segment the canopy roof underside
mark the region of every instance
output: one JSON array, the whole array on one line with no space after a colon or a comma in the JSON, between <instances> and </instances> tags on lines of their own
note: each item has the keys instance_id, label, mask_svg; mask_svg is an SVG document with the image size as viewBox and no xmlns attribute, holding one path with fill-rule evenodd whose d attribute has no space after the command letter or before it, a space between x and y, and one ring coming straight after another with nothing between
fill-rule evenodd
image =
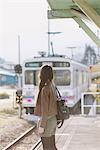
<instances>
[{"instance_id":1,"label":"canopy roof underside","mask_svg":"<svg viewBox=\"0 0 100 150\"><path fill-rule=\"evenodd\" d=\"M73 18L79 25L90 37L100 48L100 40L91 30L83 21L83 19L88 20L92 22L100 29L100 0L47 0L48 3L51 9L52 10L48 10L48 17L49 19L66 18Z\"/></svg>"}]
</instances>

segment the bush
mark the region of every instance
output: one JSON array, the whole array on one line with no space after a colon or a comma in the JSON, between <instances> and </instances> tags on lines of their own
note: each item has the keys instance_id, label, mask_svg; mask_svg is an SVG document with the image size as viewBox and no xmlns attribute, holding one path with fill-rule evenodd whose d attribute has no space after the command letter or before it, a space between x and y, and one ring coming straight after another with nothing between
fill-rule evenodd
<instances>
[{"instance_id":1,"label":"bush","mask_svg":"<svg viewBox=\"0 0 100 150\"><path fill-rule=\"evenodd\" d=\"M9 98L9 94L5 93L0 93L0 99L8 99Z\"/></svg>"},{"instance_id":2,"label":"bush","mask_svg":"<svg viewBox=\"0 0 100 150\"><path fill-rule=\"evenodd\" d=\"M17 111L14 109L3 108L5 109L1 110L0 109L0 113L6 114L10 114L13 115L17 114Z\"/></svg>"}]
</instances>

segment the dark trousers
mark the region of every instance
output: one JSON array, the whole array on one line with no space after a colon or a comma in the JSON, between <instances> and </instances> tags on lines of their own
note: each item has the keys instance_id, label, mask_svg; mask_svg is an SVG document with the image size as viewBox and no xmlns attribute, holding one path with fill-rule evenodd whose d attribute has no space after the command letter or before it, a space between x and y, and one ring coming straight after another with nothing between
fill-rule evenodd
<instances>
[{"instance_id":1,"label":"dark trousers","mask_svg":"<svg viewBox=\"0 0 100 150\"><path fill-rule=\"evenodd\" d=\"M43 146L43 150L57 150L55 143L55 135L54 135L50 137L41 137L41 139Z\"/></svg>"}]
</instances>

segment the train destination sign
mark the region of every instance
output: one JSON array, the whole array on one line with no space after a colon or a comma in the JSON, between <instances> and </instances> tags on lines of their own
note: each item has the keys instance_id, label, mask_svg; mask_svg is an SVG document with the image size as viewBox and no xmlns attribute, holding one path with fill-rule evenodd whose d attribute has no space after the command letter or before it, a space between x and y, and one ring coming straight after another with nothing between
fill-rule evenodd
<instances>
[{"instance_id":1,"label":"train destination sign","mask_svg":"<svg viewBox=\"0 0 100 150\"><path fill-rule=\"evenodd\" d=\"M56 62L49 61L45 61L43 62L29 62L25 63L25 67L33 68L34 67L40 67L45 64L46 66L46 64L51 66L54 67L70 67L70 63L68 62L64 62L54 61Z\"/></svg>"}]
</instances>

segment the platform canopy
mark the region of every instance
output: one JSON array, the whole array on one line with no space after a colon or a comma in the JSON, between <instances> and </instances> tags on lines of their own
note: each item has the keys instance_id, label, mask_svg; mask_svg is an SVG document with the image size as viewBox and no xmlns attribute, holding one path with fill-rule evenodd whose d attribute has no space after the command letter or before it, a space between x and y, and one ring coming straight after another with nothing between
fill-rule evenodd
<instances>
[{"instance_id":1,"label":"platform canopy","mask_svg":"<svg viewBox=\"0 0 100 150\"><path fill-rule=\"evenodd\" d=\"M73 18L79 25L79 27L81 27L95 43L100 47L100 40L94 33L86 24L84 21L84 20L88 20L94 23L97 27L97 29L100 29L100 0L47 0L48 3L51 9L52 10L48 10L48 17L49 19L66 18Z\"/></svg>"}]
</instances>

